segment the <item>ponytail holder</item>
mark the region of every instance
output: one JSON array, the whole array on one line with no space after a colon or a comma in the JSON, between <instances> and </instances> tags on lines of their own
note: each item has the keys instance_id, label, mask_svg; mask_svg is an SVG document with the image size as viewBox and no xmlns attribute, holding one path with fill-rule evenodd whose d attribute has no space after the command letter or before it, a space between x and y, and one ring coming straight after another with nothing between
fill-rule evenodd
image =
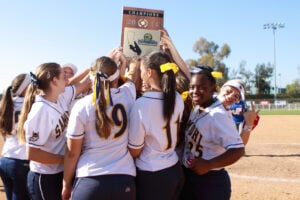
<instances>
[{"instance_id":1,"label":"ponytail holder","mask_svg":"<svg viewBox=\"0 0 300 200\"><path fill-rule=\"evenodd\" d=\"M95 105L99 98L98 98L100 86L100 82L99 84L100 81L98 75L97 77L97 73L96 76L94 80L93 87L93 93L92 100L92 104Z\"/></svg>"},{"instance_id":2,"label":"ponytail holder","mask_svg":"<svg viewBox=\"0 0 300 200\"><path fill-rule=\"evenodd\" d=\"M113 105L110 92L110 88L109 85L108 87L106 83L111 81L111 76L109 76L106 74L102 72L98 72L96 73L100 75L100 80L103 81L104 87L104 92L105 104L106 106L110 104L111 105ZM119 74L118 75L119 77Z\"/></svg>"},{"instance_id":3,"label":"ponytail holder","mask_svg":"<svg viewBox=\"0 0 300 200\"><path fill-rule=\"evenodd\" d=\"M96 74L96 76L94 80L93 91L93 95L92 102L94 105L98 102L99 98L99 95L101 87L101 77L107 77L106 74L105 74L101 72L96 72L95 76Z\"/></svg>"},{"instance_id":4,"label":"ponytail holder","mask_svg":"<svg viewBox=\"0 0 300 200\"><path fill-rule=\"evenodd\" d=\"M109 85L107 88L106 83L106 81L110 81L108 79L108 75L102 72L97 72L96 75L96 77L94 81L93 91L93 95L92 102L94 105L99 101L99 95L101 88L101 81L105 82L104 83L104 92L105 92L104 96L106 101L106 105L113 105L112 100L112 98L110 93L110 89Z\"/></svg>"},{"instance_id":5,"label":"ponytail holder","mask_svg":"<svg viewBox=\"0 0 300 200\"><path fill-rule=\"evenodd\" d=\"M172 70L175 75L179 70L179 67L174 63L169 63L171 62L160 65L160 69L161 73L163 73L167 71Z\"/></svg>"},{"instance_id":6,"label":"ponytail holder","mask_svg":"<svg viewBox=\"0 0 300 200\"><path fill-rule=\"evenodd\" d=\"M12 86L10 86L5 90L9 91L12 90Z\"/></svg>"},{"instance_id":7,"label":"ponytail holder","mask_svg":"<svg viewBox=\"0 0 300 200\"><path fill-rule=\"evenodd\" d=\"M30 73L30 79L34 86L38 86L38 80L36 76L36 75L31 72Z\"/></svg>"},{"instance_id":8,"label":"ponytail holder","mask_svg":"<svg viewBox=\"0 0 300 200\"><path fill-rule=\"evenodd\" d=\"M183 101L187 101L185 100L187 99L189 95L189 91L185 91L181 93L181 98L182 96Z\"/></svg>"},{"instance_id":9,"label":"ponytail holder","mask_svg":"<svg viewBox=\"0 0 300 200\"><path fill-rule=\"evenodd\" d=\"M222 77L222 72L215 71L211 72L211 73L214 78L219 78L220 80L223 76Z\"/></svg>"}]
</instances>

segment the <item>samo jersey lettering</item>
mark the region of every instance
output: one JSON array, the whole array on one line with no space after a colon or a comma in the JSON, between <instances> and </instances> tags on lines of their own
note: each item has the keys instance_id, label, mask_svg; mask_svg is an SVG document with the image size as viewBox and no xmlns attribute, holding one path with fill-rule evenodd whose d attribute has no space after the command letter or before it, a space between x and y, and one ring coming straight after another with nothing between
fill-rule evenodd
<instances>
[{"instance_id":1,"label":"samo jersey lettering","mask_svg":"<svg viewBox=\"0 0 300 200\"><path fill-rule=\"evenodd\" d=\"M31 147L40 149L54 154L63 155L65 154L65 150L66 142L65 134L67 126L69 119L69 112L68 107L69 105L75 97L75 89L72 85L68 87L66 87L65 92L61 94L58 98L57 103L50 102L45 99L40 95L36 95L35 101L28 115L28 117L24 125L26 136L26 141L27 145ZM63 171L63 164L46 164L33 161L30 161L30 169L31 171L43 174L53 174L58 173Z\"/></svg>"},{"instance_id":2,"label":"samo jersey lettering","mask_svg":"<svg viewBox=\"0 0 300 200\"><path fill-rule=\"evenodd\" d=\"M183 164L188 167L187 159L200 157L206 160L209 160L222 154L228 149L235 148L239 148L244 147L243 141L237 131L232 118L231 113L226 110L218 99L213 104L201 112L197 105L191 112L189 120L187 124L185 135L185 145L183 159Z\"/></svg>"}]
</instances>

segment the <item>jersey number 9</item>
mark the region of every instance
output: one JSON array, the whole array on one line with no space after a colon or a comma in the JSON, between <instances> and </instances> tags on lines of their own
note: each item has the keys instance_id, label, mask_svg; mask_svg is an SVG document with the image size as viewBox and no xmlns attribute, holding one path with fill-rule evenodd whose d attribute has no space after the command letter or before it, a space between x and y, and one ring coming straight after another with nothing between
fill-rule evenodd
<instances>
[{"instance_id":1,"label":"jersey number 9","mask_svg":"<svg viewBox=\"0 0 300 200\"><path fill-rule=\"evenodd\" d=\"M126 131L128 124L127 116L126 111L123 105L121 104L117 104L115 105L114 105L111 116L111 118L114 124L119 128L117 132L115 133L114 138L117 138L121 136ZM119 112L121 116L119 117Z\"/></svg>"}]
</instances>

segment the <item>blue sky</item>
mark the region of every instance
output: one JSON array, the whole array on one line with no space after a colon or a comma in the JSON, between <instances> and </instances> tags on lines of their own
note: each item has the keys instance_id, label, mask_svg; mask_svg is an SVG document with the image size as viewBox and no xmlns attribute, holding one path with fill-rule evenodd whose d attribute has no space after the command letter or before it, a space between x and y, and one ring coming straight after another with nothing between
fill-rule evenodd
<instances>
[{"instance_id":1,"label":"blue sky","mask_svg":"<svg viewBox=\"0 0 300 200\"><path fill-rule=\"evenodd\" d=\"M146 8L164 10L164 24L177 48L184 60L195 59L199 57L192 49L195 42L202 37L221 46L226 43L231 47L231 54L225 61L228 67L237 69L241 61L246 61L246 68L252 71L258 63L274 63L273 34L272 29L264 30L262 24L276 22L285 23L285 28L276 31L276 52L277 86L282 87L300 77L300 58L299 54L300 40L300 3L296 0L277 1L265 0L253 0L249 1L235 0L220 1L212 0L208 1L198 0L173 1L169 0L158 1L140 0L112 1L94 0L81 1L77 0L29 0L25 1L17 0L0 0L0 64L1 68L0 79L0 91L8 87L12 80L17 74L32 71L40 64L46 62L56 62L61 64L72 62L81 70L89 66L94 59L105 54L113 48L120 45L122 16L122 10L123 6Z\"/></svg>"}]
</instances>

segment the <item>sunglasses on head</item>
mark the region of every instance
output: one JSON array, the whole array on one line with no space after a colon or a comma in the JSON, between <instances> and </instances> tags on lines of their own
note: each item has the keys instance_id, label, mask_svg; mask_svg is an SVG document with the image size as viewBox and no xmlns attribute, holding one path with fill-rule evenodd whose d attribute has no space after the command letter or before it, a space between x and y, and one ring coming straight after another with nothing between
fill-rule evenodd
<instances>
[{"instance_id":1,"label":"sunglasses on head","mask_svg":"<svg viewBox=\"0 0 300 200\"><path fill-rule=\"evenodd\" d=\"M206 72L212 72L212 69L210 67L206 66L203 66L202 65L193 67L190 69L190 73L195 74L195 73L199 73L203 71Z\"/></svg>"}]
</instances>

